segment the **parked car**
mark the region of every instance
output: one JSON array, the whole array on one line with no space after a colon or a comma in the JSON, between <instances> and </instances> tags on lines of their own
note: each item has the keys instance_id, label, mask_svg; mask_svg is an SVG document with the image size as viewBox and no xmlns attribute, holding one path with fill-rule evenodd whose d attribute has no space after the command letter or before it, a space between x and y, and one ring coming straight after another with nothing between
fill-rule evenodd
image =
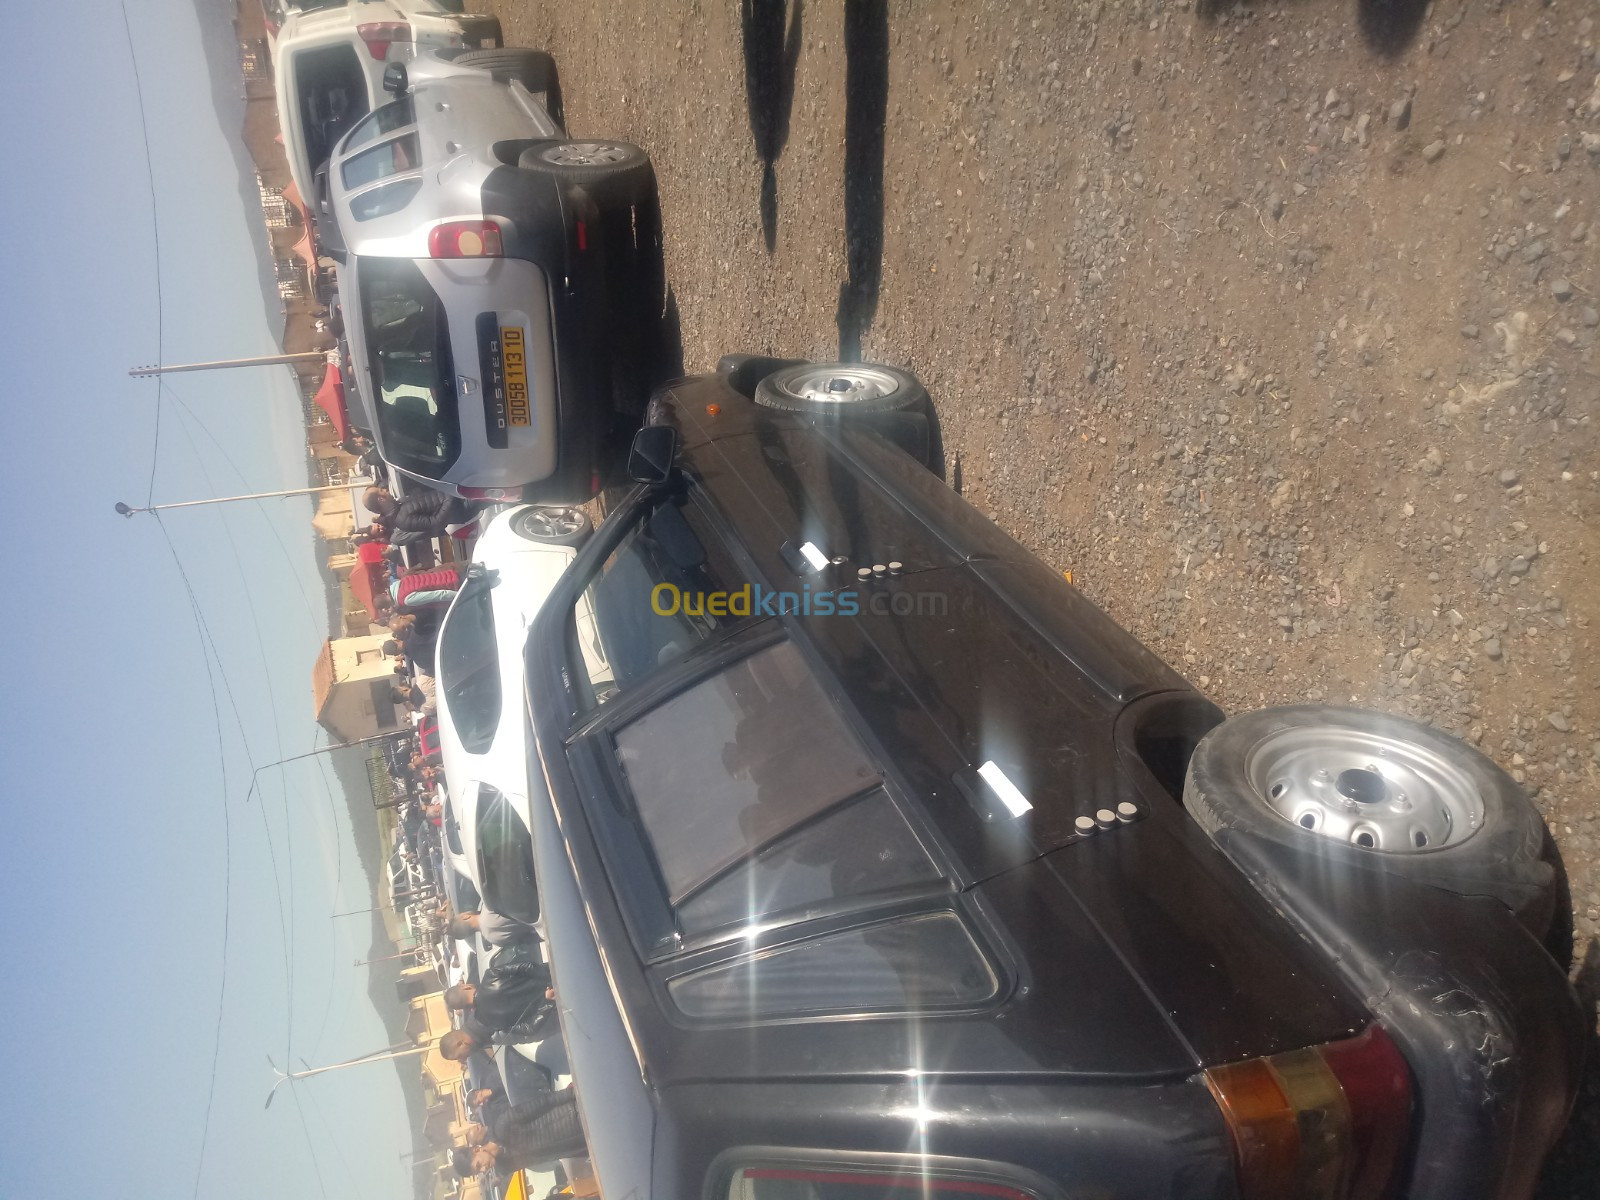
<instances>
[{"instance_id":1,"label":"parked car","mask_svg":"<svg viewBox=\"0 0 1600 1200\"><path fill-rule=\"evenodd\" d=\"M284 147L292 179L307 204L313 203L315 173L328 159L335 145L360 119L387 99L381 82L389 63L406 62L428 49L481 50L500 46L501 31L498 17L450 11L426 0L354 0L340 4L288 2L269 17L275 88Z\"/></svg>"},{"instance_id":2,"label":"parked car","mask_svg":"<svg viewBox=\"0 0 1600 1200\"><path fill-rule=\"evenodd\" d=\"M391 77L397 98L368 116L340 145L328 171L327 204L337 225L341 301L358 389L372 413L377 446L394 470L466 498L563 504L584 501L598 489L605 442L621 412L630 411L635 428L646 394L618 332L639 325L627 319L660 251L653 168L643 150L622 141L570 139L559 121L559 82L550 56L529 49L425 55Z\"/></svg>"},{"instance_id":3,"label":"parked car","mask_svg":"<svg viewBox=\"0 0 1600 1200\"><path fill-rule=\"evenodd\" d=\"M569 1052L598 1175L607 1194L769 1200L928 1196L1030 1198L1505 1198L1526 1196L1572 1105L1586 1024L1565 973L1560 868L1538 813L1509 777L1473 748L1403 717L1307 704L1231 718L925 468L937 441L920 384L890 368L732 358L713 377L676 381L655 398L629 465L639 484L614 510L545 601L527 639L532 851Z\"/></svg>"},{"instance_id":4,"label":"parked car","mask_svg":"<svg viewBox=\"0 0 1600 1200\"><path fill-rule=\"evenodd\" d=\"M451 794L447 836L456 835L457 856L467 866L487 908L530 923L538 917L537 894L530 870L526 722L522 700L522 650L530 623L547 595L591 532L590 520L581 509L519 506L506 510L486 525L474 549L474 563L440 625L436 654L438 711L442 763Z\"/></svg>"}]
</instances>

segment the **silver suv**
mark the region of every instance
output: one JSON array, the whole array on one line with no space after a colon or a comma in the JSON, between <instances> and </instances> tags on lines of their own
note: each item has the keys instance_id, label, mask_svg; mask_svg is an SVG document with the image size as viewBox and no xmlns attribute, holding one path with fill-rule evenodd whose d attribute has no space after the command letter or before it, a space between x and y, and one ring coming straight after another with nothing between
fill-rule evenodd
<instances>
[{"instance_id":1,"label":"silver suv","mask_svg":"<svg viewBox=\"0 0 1600 1200\"><path fill-rule=\"evenodd\" d=\"M561 124L556 64L542 51L438 51L389 71L395 98L360 122L337 147L327 174L327 203L343 258L339 287L356 388L365 398L379 452L397 472L470 499L571 503L595 494L605 442L616 415L627 407L613 318L635 301L636 283L660 254L654 173L645 151L622 141L570 140Z\"/></svg>"}]
</instances>

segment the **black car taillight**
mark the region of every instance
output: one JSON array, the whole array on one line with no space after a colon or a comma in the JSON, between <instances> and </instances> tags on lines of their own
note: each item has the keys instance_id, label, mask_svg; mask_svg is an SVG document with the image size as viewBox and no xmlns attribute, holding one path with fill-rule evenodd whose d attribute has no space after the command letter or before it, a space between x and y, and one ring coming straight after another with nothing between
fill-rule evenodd
<instances>
[{"instance_id":1,"label":"black car taillight","mask_svg":"<svg viewBox=\"0 0 1600 1200\"><path fill-rule=\"evenodd\" d=\"M1206 1070L1205 1080L1229 1125L1233 1138L1243 1200L1273 1200L1291 1195L1299 1200L1384 1200L1392 1194L1409 1135L1412 1100L1410 1075L1400 1051L1379 1026L1373 1025L1357 1038Z\"/></svg>"}]
</instances>

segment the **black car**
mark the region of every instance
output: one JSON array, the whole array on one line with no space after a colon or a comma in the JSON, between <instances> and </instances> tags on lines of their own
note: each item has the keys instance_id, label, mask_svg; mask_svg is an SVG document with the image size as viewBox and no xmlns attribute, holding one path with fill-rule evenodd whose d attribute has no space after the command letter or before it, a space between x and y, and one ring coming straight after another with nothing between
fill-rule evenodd
<instances>
[{"instance_id":1,"label":"black car","mask_svg":"<svg viewBox=\"0 0 1600 1200\"><path fill-rule=\"evenodd\" d=\"M1403 718L1309 705L1225 718L1220 710L929 471L939 441L920 384L892 369L729 358L713 377L678 380L656 395L629 468L640 484L613 511L542 608L526 648L534 857L571 1062L604 1194L680 1200L811 1200L930 1195L968 1199L1526 1197L1574 1099L1585 1023L1562 966L1563 877L1539 815L1506 775L1470 747Z\"/></svg>"}]
</instances>

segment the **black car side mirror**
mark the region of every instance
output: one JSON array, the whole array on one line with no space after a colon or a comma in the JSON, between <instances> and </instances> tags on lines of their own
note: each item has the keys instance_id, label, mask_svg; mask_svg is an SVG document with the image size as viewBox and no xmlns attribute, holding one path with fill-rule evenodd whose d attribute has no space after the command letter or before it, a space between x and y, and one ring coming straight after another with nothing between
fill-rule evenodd
<instances>
[{"instance_id":1,"label":"black car side mirror","mask_svg":"<svg viewBox=\"0 0 1600 1200\"><path fill-rule=\"evenodd\" d=\"M407 91L409 85L407 68L403 62L393 62L386 65L382 78L382 86L385 92L398 97Z\"/></svg>"},{"instance_id":2,"label":"black car side mirror","mask_svg":"<svg viewBox=\"0 0 1600 1200\"><path fill-rule=\"evenodd\" d=\"M654 425L641 428L634 438L629 454L627 466L629 477L636 482L651 484L664 483L672 477L678 441L677 430L667 425Z\"/></svg>"}]
</instances>

